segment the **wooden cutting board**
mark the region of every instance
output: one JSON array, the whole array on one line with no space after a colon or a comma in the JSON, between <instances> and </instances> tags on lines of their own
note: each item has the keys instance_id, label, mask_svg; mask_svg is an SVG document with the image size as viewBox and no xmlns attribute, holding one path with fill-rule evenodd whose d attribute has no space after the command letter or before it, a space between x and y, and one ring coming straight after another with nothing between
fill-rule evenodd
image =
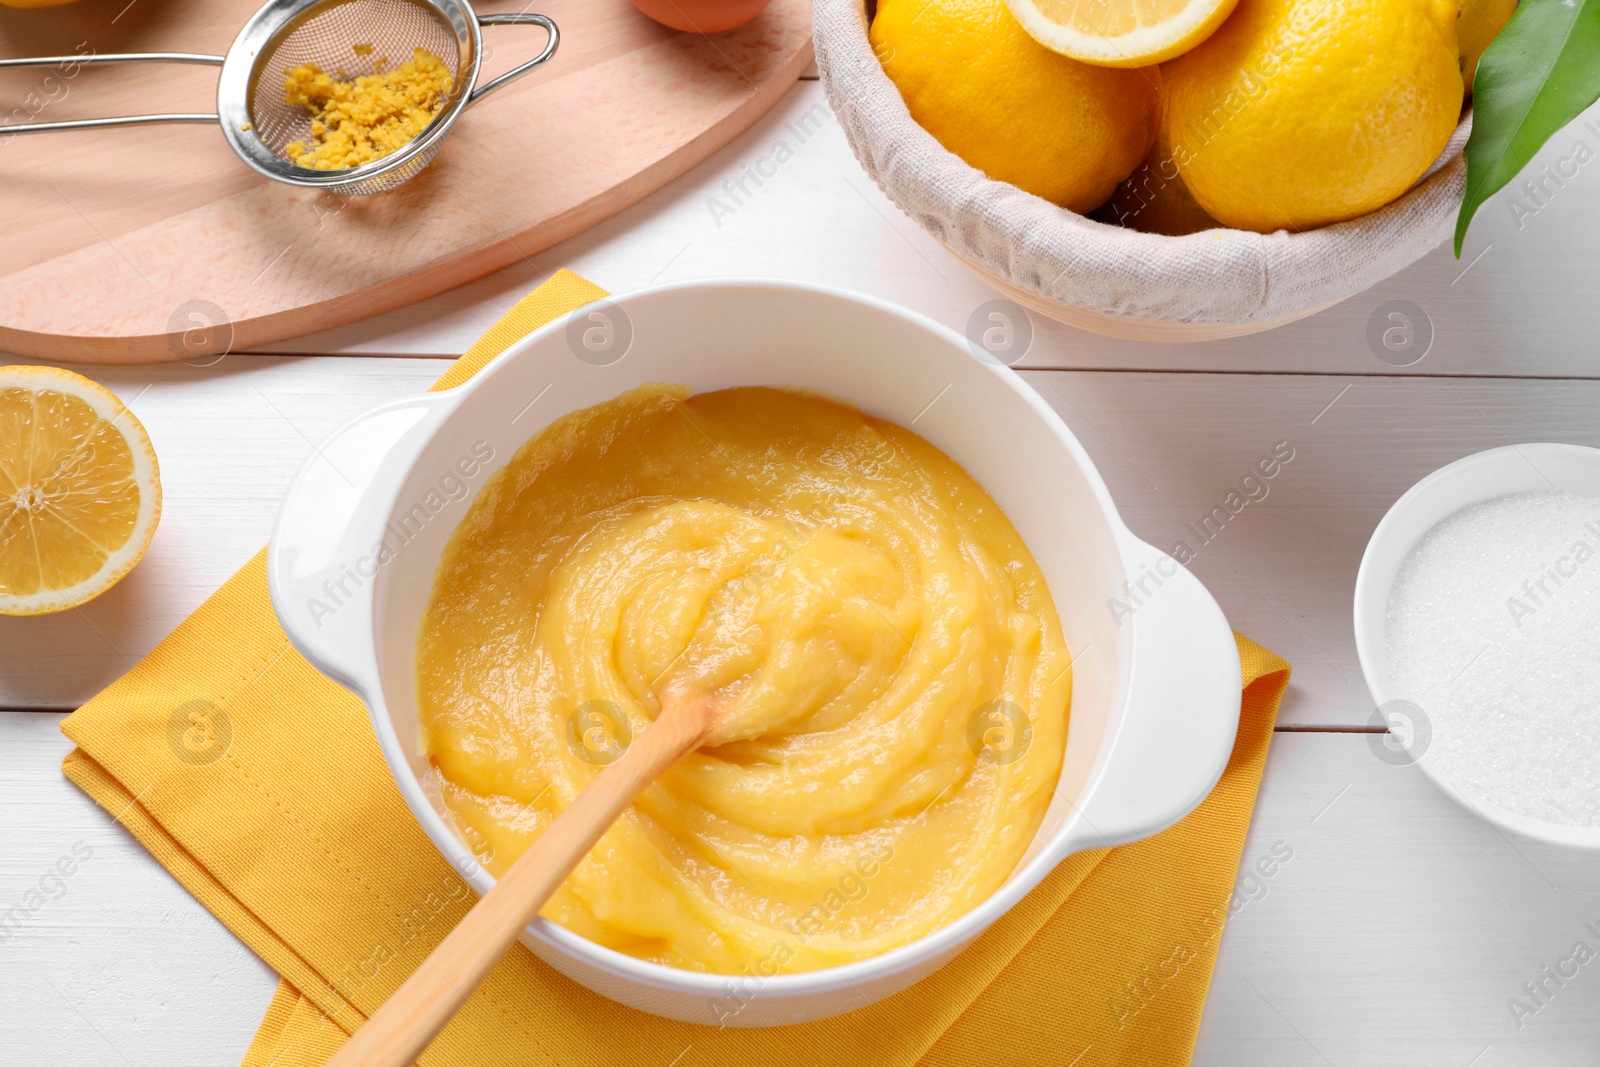
<instances>
[{"instance_id":1,"label":"wooden cutting board","mask_svg":"<svg viewBox=\"0 0 1600 1067\"><path fill-rule=\"evenodd\" d=\"M711 37L676 33L647 20L625 0L541 0L536 8L557 21L563 40L551 62L465 112L443 144L434 166L394 192L354 199L293 188L258 177L233 155L215 126L155 126L0 137L0 349L36 359L126 363L211 357L372 316L463 284L562 241L640 199L725 144L780 98L811 60L810 13L807 0L775 0L754 23ZM158 50L223 54L260 0L83 0L67 7L0 11L0 57ZM214 111L216 67L152 65L0 70L0 123L157 112ZM486 77L534 56L545 40L534 26L485 29ZM510 0L483 0L479 14L516 9Z\"/></svg>"}]
</instances>

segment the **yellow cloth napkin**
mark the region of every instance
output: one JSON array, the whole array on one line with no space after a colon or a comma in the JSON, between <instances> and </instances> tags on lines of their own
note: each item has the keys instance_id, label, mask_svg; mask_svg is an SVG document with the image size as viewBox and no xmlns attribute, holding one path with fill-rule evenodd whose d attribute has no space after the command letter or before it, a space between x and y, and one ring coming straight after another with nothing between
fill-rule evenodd
<instances>
[{"instance_id":1,"label":"yellow cloth napkin","mask_svg":"<svg viewBox=\"0 0 1600 1067\"><path fill-rule=\"evenodd\" d=\"M320 1065L402 981L470 907L472 893L425 837L390 780L360 702L311 668L290 646L269 605L262 553L256 556L136 667L63 722L63 731L79 746L64 760L64 773L128 828L185 887L283 977L245 1061L249 1067ZM568 981L517 945L419 1061L426 1067L694 1067L705 1064L1033 1065L1182 1064L1192 1050L1288 664L1240 636L1244 684L1239 737L1226 772L1209 798L1181 824L1141 843L1070 858L948 967L891 999L834 1019L781 1029L718 1029L663 1020L614 1004ZM435 389L458 384L526 333L605 292L564 270L522 300L441 378Z\"/></svg>"}]
</instances>

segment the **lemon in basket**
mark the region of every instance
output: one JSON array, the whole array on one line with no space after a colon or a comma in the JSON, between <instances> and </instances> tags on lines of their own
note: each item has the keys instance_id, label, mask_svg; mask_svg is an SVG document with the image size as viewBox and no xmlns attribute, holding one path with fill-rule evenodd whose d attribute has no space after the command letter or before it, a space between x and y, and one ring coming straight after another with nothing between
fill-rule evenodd
<instances>
[{"instance_id":1,"label":"lemon in basket","mask_svg":"<svg viewBox=\"0 0 1600 1067\"><path fill-rule=\"evenodd\" d=\"M1162 117L1154 143L1144 160L1118 188L1100 216L1118 225L1143 232L1171 236L1181 236L1218 227L1217 221L1206 214L1186 188L1174 160L1167 99L1170 82L1164 67L1161 99Z\"/></svg>"},{"instance_id":2,"label":"lemon in basket","mask_svg":"<svg viewBox=\"0 0 1600 1067\"><path fill-rule=\"evenodd\" d=\"M1357 217L1383 206L1407 190L1440 154L1458 123L1463 96L1456 31L1456 0L1241 0L1231 18L1208 39L1170 65L1169 127L1175 161L1187 188L1205 211L1224 225L1261 232L1302 230Z\"/></svg>"},{"instance_id":3,"label":"lemon in basket","mask_svg":"<svg viewBox=\"0 0 1600 1067\"><path fill-rule=\"evenodd\" d=\"M151 542L160 515L161 497L156 456L144 428L111 392L79 374L50 367L0 366L0 614L29 615L61 611L82 604L110 588L138 562Z\"/></svg>"},{"instance_id":4,"label":"lemon in basket","mask_svg":"<svg viewBox=\"0 0 1600 1067\"><path fill-rule=\"evenodd\" d=\"M1138 67L1159 63L1186 52L1211 35L1234 9L1236 0L1007 0L1011 11L1029 34L1051 50L1084 62L1115 67Z\"/></svg>"},{"instance_id":5,"label":"lemon in basket","mask_svg":"<svg viewBox=\"0 0 1600 1067\"><path fill-rule=\"evenodd\" d=\"M995 180L1007 183L1083 214L1103 204L1151 148L1158 118L1160 75L1156 69L1118 69L1082 64L1043 47L1025 32L1001 0L881 0L869 36L886 74L897 86L913 119L950 151Z\"/></svg>"},{"instance_id":6,"label":"lemon in basket","mask_svg":"<svg viewBox=\"0 0 1600 1067\"><path fill-rule=\"evenodd\" d=\"M1517 0L1461 0L1457 34L1460 51L1460 64L1466 93L1470 96L1477 63L1483 51L1510 19L1517 9Z\"/></svg>"}]
</instances>

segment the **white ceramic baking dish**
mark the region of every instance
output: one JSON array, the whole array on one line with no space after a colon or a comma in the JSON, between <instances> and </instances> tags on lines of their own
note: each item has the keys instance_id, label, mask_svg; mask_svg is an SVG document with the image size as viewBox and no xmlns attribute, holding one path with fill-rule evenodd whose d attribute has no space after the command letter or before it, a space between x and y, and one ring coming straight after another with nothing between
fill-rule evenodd
<instances>
[{"instance_id":1,"label":"white ceramic baking dish","mask_svg":"<svg viewBox=\"0 0 1600 1067\"><path fill-rule=\"evenodd\" d=\"M1128 532L1089 457L1061 420L1019 376L974 354L961 336L925 318L870 298L784 282L668 285L589 305L519 341L458 389L398 399L354 420L322 444L291 485L268 549L268 577L273 603L286 632L309 661L362 698L400 791L434 844L480 894L494 882L428 798L415 697L413 651L439 556L475 494L530 436L557 417L648 382L678 382L699 391L758 384L815 390L914 429L959 462L997 501L1029 545L1051 588L1075 661L1069 734L1057 793L1029 851L1006 883L987 901L947 927L885 955L832 969L755 979L689 972L647 963L602 947L541 918L527 928L523 943L559 971L600 994L651 1013L709 1025L775 1026L836 1015L893 994L941 967L1073 853L1146 837L1178 821L1204 798L1220 776L1234 741L1240 701L1239 658L1227 621L1204 587L1174 560Z\"/></svg>"}]
</instances>

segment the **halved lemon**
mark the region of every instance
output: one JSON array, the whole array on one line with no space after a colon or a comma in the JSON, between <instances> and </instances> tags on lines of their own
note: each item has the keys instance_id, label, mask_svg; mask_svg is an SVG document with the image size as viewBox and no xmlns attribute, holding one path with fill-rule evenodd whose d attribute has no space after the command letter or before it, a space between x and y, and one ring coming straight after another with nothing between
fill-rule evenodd
<instances>
[{"instance_id":1,"label":"halved lemon","mask_svg":"<svg viewBox=\"0 0 1600 1067\"><path fill-rule=\"evenodd\" d=\"M1009 9L1029 34L1047 48L1081 62L1110 67L1143 67L1166 61L1192 49L1217 29L1232 11L1237 0L1006 0Z\"/></svg>"},{"instance_id":2,"label":"halved lemon","mask_svg":"<svg viewBox=\"0 0 1600 1067\"><path fill-rule=\"evenodd\" d=\"M160 515L161 497L157 460L145 429L112 392L80 375L52 367L0 366L0 615L31 615L62 611L87 602L115 584L139 561L151 542Z\"/></svg>"}]
</instances>

